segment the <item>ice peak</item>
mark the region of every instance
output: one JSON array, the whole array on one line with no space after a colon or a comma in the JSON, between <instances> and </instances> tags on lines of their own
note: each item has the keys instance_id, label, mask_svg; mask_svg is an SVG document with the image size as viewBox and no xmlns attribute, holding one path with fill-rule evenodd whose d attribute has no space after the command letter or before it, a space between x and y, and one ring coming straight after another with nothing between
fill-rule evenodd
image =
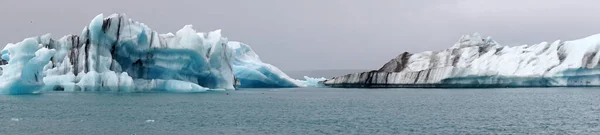
<instances>
[{"instance_id":1,"label":"ice peak","mask_svg":"<svg viewBox=\"0 0 600 135\"><path fill-rule=\"evenodd\" d=\"M105 19L110 18L117 18L121 16L126 16L126 14L124 13L114 13L110 15L105 18Z\"/></svg>"},{"instance_id":2,"label":"ice peak","mask_svg":"<svg viewBox=\"0 0 600 135\"><path fill-rule=\"evenodd\" d=\"M490 37L489 36L485 38L478 33L472 33L474 34L470 34L464 35L459 39L457 43L456 43L450 48L462 48L476 46L485 47L493 45L498 45L498 43L496 42Z\"/></svg>"}]
</instances>

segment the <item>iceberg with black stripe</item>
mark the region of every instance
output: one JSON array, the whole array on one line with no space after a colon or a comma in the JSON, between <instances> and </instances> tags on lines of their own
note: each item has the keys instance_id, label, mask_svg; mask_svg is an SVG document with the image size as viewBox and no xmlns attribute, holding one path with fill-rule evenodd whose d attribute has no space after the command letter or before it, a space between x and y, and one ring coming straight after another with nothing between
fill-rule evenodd
<instances>
[{"instance_id":1,"label":"iceberg with black stripe","mask_svg":"<svg viewBox=\"0 0 600 135\"><path fill-rule=\"evenodd\" d=\"M7 94L27 94L48 91L156 91L197 92L209 90L232 90L239 86L252 88L257 87L305 87L304 81L292 79L276 67L262 62L248 46L239 42L230 41L221 35L221 30L205 33L196 32L191 25L187 25L175 33L159 34L144 24L131 20L123 14L114 14L105 18L102 13L94 18L88 26L83 29L81 35L67 35L57 40L50 38L49 34L25 39L21 42L14 44L9 44L2 49L0 63L0 93ZM250 58L248 54L253 54L252 61L243 61Z\"/></svg>"},{"instance_id":2,"label":"iceberg with black stripe","mask_svg":"<svg viewBox=\"0 0 600 135\"><path fill-rule=\"evenodd\" d=\"M489 37L485 38L477 34L465 35L458 42L448 49L437 51L429 51L418 53L404 52L385 64L380 69L367 72L357 73L331 78L321 83L325 85L335 87L423 87L446 88L458 88L471 87L476 88L499 87L568 87L600 86L600 34L580 39L569 41L542 42L534 45L508 46L503 46Z\"/></svg>"}]
</instances>

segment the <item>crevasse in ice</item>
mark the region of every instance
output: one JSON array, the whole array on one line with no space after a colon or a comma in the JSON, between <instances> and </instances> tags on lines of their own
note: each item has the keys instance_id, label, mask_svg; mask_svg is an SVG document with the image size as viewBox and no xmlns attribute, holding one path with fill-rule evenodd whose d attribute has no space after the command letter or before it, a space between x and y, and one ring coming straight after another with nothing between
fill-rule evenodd
<instances>
[{"instance_id":1,"label":"crevasse in ice","mask_svg":"<svg viewBox=\"0 0 600 135\"><path fill-rule=\"evenodd\" d=\"M121 14L115 14L105 17L101 14L94 18L88 26L83 30L81 35L67 35L57 40L51 39L49 34L37 37L28 38L16 44L8 44L1 52L2 56L0 62L0 92L4 94L25 94L46 91L156 91L199 92L209 90L229 90L234 89L237 79L241 87L304 87L317 85L307 83L316 81L305 81L292 79L276 67L262 62L247 44L231 41L221 35L221 30L205 33L197 33L191 25L187 25L175 33L159 34L142 23L136 22Z\"/></svg>"}]
</instances>

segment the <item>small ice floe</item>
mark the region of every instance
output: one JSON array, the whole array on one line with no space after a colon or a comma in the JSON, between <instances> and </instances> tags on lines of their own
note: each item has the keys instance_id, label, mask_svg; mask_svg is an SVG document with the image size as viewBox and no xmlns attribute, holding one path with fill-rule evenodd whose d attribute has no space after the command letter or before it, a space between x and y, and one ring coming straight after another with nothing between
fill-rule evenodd
<instances>
[{"instance_id":1,"label":"small ice floe","mask_svg":"<svg viewBox=\"0 0 600 135\"><path fill-rule=\"evenodd\" d=\"M154 120L149 119L149 120L144 121L147 123L152 123L156 121Z\"/></svg>"},{"instance_id":2,"label":"small ice floe","mask_svg":"<svg viewBox=\"0 0 600 135\"><path fill-rule=\"evenodd\" d=\"M21 120L18 118L12 118L9 120L14 121L16 122Z\"/></svg>"}]
</instances>

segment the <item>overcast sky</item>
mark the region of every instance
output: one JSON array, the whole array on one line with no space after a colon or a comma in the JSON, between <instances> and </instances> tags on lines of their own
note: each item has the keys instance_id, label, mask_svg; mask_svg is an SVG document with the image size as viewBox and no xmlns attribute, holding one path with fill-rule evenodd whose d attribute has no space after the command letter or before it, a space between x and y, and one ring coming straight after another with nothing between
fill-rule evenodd
<instances>
[{"instance_id":1,"label":"overcast sky","mask_svg":"<svg viewBox=\"0 0 600 135\"><path fill-rule=\"evenodd\" d=\"M175 32L187 24L192 24L197 31L205 32L220 29L228 39L247 43L259 54L264 62L270 63L286 71L295 70L330 69L377 69L390 59L405 51L414 52L445 49L451 46L464 34L478 32L486 36L491 36L501 44L509 45L534 44L543 41L570 40L600 33L600 20L598 6L600 1L596 0L421 0L240 0L162 0L158 1L136 0L0 0L0 48L7 43L18 42L27 37L51 33L57 38L67 34L80 34L81 30L98 14L126 13L130 18L146 24L160 33Z\"/></svg>"}]
</instances>

